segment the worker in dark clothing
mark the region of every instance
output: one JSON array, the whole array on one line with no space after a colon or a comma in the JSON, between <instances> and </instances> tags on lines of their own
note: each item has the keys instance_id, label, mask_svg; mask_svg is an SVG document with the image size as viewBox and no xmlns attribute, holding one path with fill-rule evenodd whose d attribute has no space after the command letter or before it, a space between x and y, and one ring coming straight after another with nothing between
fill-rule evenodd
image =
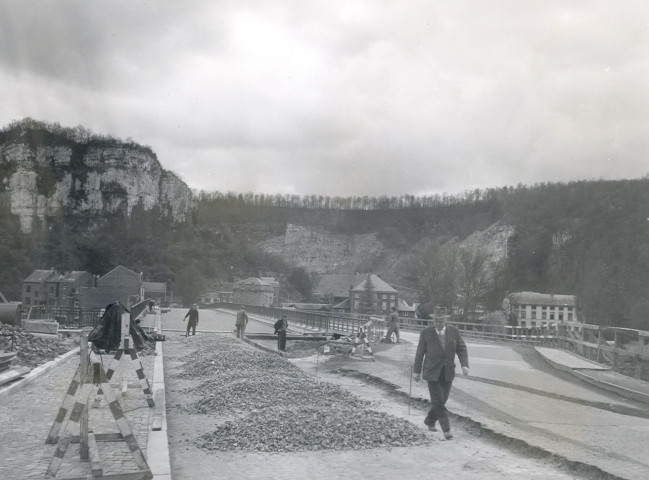
<instances>
[{"instance_id":1,"label":"worker in dark clothing","mask_svg":"<svg viewBox=\"0 0 649 480\"><path fill-rule=\"evenodd\" d=\"M192 331L192 335L195 335L199 319L199 315L198 308L197 304L193 304L192 306L185 316L183 320L184 322L189 316L189 320L187 326L186 337L188 337L191 329Z\"/></svg>"},{"instance_id":2,"label":"worker in dark clothing","mask_svg":"<svg viewBox=\"0 0 649 480\"><path fill-rule=\"evenodd\" d=\"M288 326L287 315L284 314L274 325L275 332L274 333L278 335L278 349L281 351L285 351L286 346L286 342L287 330Z\"/></svg>"},{"instance_id":3,"label":"worker in dark clothing","mask_svg":"<svg viewBox=\"0 0 649 480\"><path fill-rule=\"evenodd\" d=\"M236 334L237 338L243 339L245 335L245 330L248 323L249 318L244 306L242 305L240 310L237 312L235 325L236 329Z\"/></svg>"}]
</instances>

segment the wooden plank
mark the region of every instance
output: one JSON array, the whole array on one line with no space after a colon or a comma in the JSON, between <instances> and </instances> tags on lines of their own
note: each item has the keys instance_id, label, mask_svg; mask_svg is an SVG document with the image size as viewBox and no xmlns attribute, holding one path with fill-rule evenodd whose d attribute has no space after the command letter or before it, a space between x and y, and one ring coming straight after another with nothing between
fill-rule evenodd
<instances>
[{"instance_id":1,"label":"wooden plank","mask_svg":"<svg viewBox=\"0 0 649 480\"><path fill-rule=\"evenodd\" d=\"M152 428L153 431L158 431L162 430L163 422L165 398L165 392L164 388L159 388L161 389L156 390L154 396L154 400L155 404L153 417Z\"/></svg>"},{"instance_id":2,"label":"wooden plank","mask_svg":"<svg viewBox=\"0 0 649 480\"><path fill-rule=\"evenodd\" d=\"M80 420L80 435L81 439L80 446L80 458L86 461L89 457L89 447L88 443L89 427L89 423L88 402L86 402L83 409ZM92 379L88 379L89 361L89 352L87 335L82 335L80 338L80 365L79 369L81 386L88 383L92 383Z\"/></svg>"},{"instance_id":3,"label":"wooden plank","mask_svg":"<svg viewBox=\"0 0 649 480\"><path fill-rule=\"evenodd\" d=\"M17 352L7 352L3 353L0 353L0 362L11 360L16 356Z\"/></svg>"},{"instance_id":4,"label":"wooden plank","mask_svg":"<svg viewBox=\"0 0 649 480\"><path fill-rule=\"evenodd\" d=\"M27 367L16 367L9 370L0 373L0 385L7 383L21 377L25 375L31 371L31 369Z\"/></svg>"},{"instance_id":5,"label":"wooden plank","mask_svg":"<svg viewBox=\"0 0 649 480\"><path fill-rule=\"evenodd\" d=\"M96 442L110 442L123 441L123 436L119 433L95 433L94 436ZM75 444L79 444L81 439L80 436L71 436L70 443Z\"/></svg>"},{"instance_id":6,"label":"wooden plank","mask_svg":"<svg viewBox=\"0 0 649 480\"><path fill-rule=\"evenodd\" d=\"M121 473L102 475L100 480L149 480L153 478L153 475L150 470L139 470L141 471L133 472ZM60 477L56 480L88 480L88 476L86 474L85 476L71 477Z\"/></svg>"},{"instance_id":7,"label":"wooden plank","mask_svg":"<svg viewBox=\"0 0 649 480\"><path fill-rule=\"evenodd\" d=\"M57 415L45 443L48 444L53 444L58 442L58 434L67 416L68 411L73 404L79 385L79 367L77 367L70 385Z\"/></svg>"},{"instance_id":8,"label":"wooden plank","mask_svg":"<svg viewBox=\"0 0 649 480\"><path fill-rule=\"evenodd\" d=\"M88 443L89 457L92 475L95 477L99 477L103 475L103 464L100 457L98 448L94 433L89 431L88 436Z\"/></svg>"},{"instance_id":9,"label":"wooden plank","mask_svg":"<svg viewBox=\"0 0 649 480\"><path fill-rule=\"evenodd\" d=\"M71 434L67 432L71 426L78 425L80 420L83 409L87 407L87 401L93 384L85 384L80 387L79 395L71 411L68 423L63 431L63 435L58 440L57 447L46 472L45 478L56 478L57 473L63 460L71 439Z\"/></svg>"}]
</instances>

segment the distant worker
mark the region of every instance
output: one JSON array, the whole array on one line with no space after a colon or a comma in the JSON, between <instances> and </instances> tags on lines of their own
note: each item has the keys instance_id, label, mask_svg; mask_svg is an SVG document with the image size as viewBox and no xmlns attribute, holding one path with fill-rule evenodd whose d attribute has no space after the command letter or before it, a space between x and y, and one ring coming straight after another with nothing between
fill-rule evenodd
<instances>
[{"instance_id":1,"label":"distant worker","mask_svg":"<svg viewBox=\"0 0 649 480\"><path fill-rule=\"evenodd\" d=\"M288 324L287 315L283 314L281 317L274 325L275 332L274 333L278 335L278 349L281 351L285 351L286 345L286 340Z\"/></svg>"},{"instance_id":2,"label":"distant worker","mask_svg":"<svg viewBox=\"0 0 649 480\"><path fill-rule=\"evenodd\" d=\"M236 324L235 322L236 330L236 334L237 338L243 339L245 335L245 330L248 323L248 315L245 309L245 306L242 305L240 310L236 313Z\"/></svg>"},{"instance_id":3,"label":"distant worker","mask_svg":"<svg viewBox=\"0 0 649 480\"><path fill-rule=\"evenodd\" d=\"M387 320L388 329L386 335L386 343L392 343L392 333L394 333L396 337L396 343L400 343L399 318L398 312L397 312L395 307L393 306Z\"/></svg>"},{"instance_id":4,"label":"distant worker","mask_svg":"<svg viewBox=\"0 0 649 480\"><path fill-rule=\"evenodd\" d=\"M190 329L192 330L192 335L195 335L199 319L199 315L198 308L197 304L193 304L183 319L184 322L189 316L189 320L187 326L186 337L190 336L189 335Z\"/></svg>"},{"instance_id":5,"label":"distant worker","mask_svg":"<svg viewBox=\"0 0 649 480\"><path fill-rule=\"evenodd\" d=\"M422 377L422 363L423 365L423 377L428 383L431 407L424 421L430 431L437 431L435 424L438 420L446 440L451 440L453 436L450 431L450 423L445 405L448 399L455 374L455 354L459 358L463 374L469 375L468 350L456 326L446 325L447 316L443 308L436 308L433 315L434 325L426 328L421 331L413 368L414 379L417 383Z\"/></svg>"},{"instance_id":6,"label":"distant worker","mask_svg":"<svg viewBox=\"0 0 649 480\"><path fill-rule=\"evenodd\" d=\"M372 361L376 361L374 355L373 351L369 342L368 335L368 331L373 321L371 320L363 325L359 327L358 333L355 336L349 356L352 357L354 356L358 347L362 344L366 349L369 354L370 354Z\"/></svg>"}]
</instances>

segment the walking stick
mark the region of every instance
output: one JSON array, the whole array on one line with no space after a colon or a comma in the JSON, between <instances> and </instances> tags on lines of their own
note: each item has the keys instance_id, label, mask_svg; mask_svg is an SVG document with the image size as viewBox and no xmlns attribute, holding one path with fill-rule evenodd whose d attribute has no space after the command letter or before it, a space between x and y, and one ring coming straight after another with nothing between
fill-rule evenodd
<instances>
[{"instance_id":1,"label":"walking stick","mask_svg":"<svg viewBox=\"0 0 649 480\"><path fill-rule=\"evenodd\" d=\"M408 415L410 415L410 411L412 400L412 371L413 367L411 365L410 368L410 381L409 394L408 411Z\"/></svg>"}]
</instances>

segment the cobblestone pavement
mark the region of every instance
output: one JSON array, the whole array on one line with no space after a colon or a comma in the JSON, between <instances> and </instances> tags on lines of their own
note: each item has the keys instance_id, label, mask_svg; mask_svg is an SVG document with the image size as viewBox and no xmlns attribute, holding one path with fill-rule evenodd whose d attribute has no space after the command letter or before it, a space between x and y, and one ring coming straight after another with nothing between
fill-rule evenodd
<instances>
[{"instance_id":1,"label":"cobblestone pavement","mask_svg":"<svg viewBox=\"0 0 649 480\"><path fill-rule=\"evenodd\" d=\"M79 357L74 355L69 358L30 384L0 399L0 417L1 421L0 442L0 479L43 479L57 445L46 445L45 441L50 431L79 362ZM121 398L125 415L142 450L146 452L150 411L130 358L123 358L113 378L115 390ZM125 442L97 442L106 474L138 470ZM89 462L80 460L79 444L70 444L58 473L58 477L86 475L90 473ZM119 429L113 420L105 401L101 401L100 407L89 409L89 426L96 433L118 433ZM151 380L153 371L153 355L144 355L140 357L147 378ZM128 389L124 397L119 392L122 378L127 378ZM111 356L103 355L103 362L110 364ZM80 433L72 431L75 436Z\"/></svg>"},{"instance_id":2,"label":"cobblestone pavement","mask_svg":"<svg viewBox=\"0 0 649 480\"><path fill-rule=\"evenodd\" d=\"M452 441L443 441L440 433L427 433L433 440L432 445L421 447L398 447L382 449L285 453L271 453L206 452L193 445L192 440L204 433L209 432L226 419L211 415L184 414L181 405L196 400L182 391L197 384L197 380L188 380L181 374L182 358L192 353L192 342L173 340L165 342L165 379L167 398L167 419L170 448L172 475L175 480L187 480L211 478L228 479L307 479L320 480L346 479L358 475L381 479L405 478L410 479L428 478L455 479L509 480L532 479L564 479L587 478L576 474L549 455L544 458L532 458L475 434L457 423L455 430L456 438ZM372 408L405 418L424 431L422 407L410 414L406 405L386 395L384 389L371 386L353 379L332 375L331 380L337 379L354 393L372 401ZM373 363L349 361L352 365L361 363L370 367ZM214 359L218 364L218 351L214 351ZM306 371L312 370L314 366L306 364Z\"/></svg>"}]
</instances>

